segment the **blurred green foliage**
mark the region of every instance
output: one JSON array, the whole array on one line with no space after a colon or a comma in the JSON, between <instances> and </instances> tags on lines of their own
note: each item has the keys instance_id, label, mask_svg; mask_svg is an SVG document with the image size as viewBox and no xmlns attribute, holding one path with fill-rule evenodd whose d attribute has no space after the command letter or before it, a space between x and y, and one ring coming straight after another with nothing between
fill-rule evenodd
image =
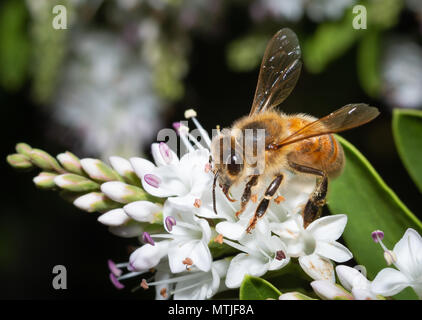
<instances>
[{"instance_id":1,"label":"blurred green foliage","mask_svg":"<svg viewBox=\"0 0 422 320\"><path fill-rule=\"evenodd\" d=\"M26 78L30 52L30 48L26 28L28 16L24 2L9 0L4 2L0 6L0 85L9 90L15 91L21 88Z\"/></svg>"}]
</instances>

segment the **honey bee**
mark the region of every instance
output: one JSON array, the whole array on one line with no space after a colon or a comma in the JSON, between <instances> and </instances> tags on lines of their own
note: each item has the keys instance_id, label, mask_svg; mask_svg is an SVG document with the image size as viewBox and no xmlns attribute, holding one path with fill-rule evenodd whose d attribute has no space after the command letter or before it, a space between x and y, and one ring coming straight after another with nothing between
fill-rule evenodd
<instances>
[{"instance_id":1,"label":"honey bee","mask_svg":"<svg viewBox=\"0 0 422 320\"><path fill-rule=\"evenodd\" d=\"M249 234L255 226L259 218L263 217L283 180L282 171L286 169L297 174L313 175L317 178L315 187L302 211L305 228L318 217L325 202L329 180L340 175L345 163L343 148L332 134L365 124L379 115L378 109L361 103L347 105L320 119L304 114L287 115L274 109L288 97L298 80L301 69L301 52L297 36L292 30L285 28L278 31L269 42L265 51L259 74L257 86L250 114L236 121L230 129L224 129L212 139L210 161L214 163L213 169L214 177L213 191L214 209L216 213L215 192L217 180L226 197L231 201L236 201L230 197L230 188L242 182L246 183L241 197L240 210L236 213L237 217L244 211L260 181L272 181L267 187L246 230ZM256 162L250 161L245 151L247 145L252 145L256 157L258 140L256 133L248 140L245 135L247 129L254 131L265 129L263 158L265 162L264 170L260 173L256 168Z\"/></svg>"}]
</instances>

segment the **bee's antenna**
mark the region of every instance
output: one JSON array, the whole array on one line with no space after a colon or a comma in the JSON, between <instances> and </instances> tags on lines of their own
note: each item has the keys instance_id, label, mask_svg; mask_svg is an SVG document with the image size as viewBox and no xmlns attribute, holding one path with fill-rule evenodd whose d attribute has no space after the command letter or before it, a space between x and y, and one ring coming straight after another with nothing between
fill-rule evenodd
<instances>
[{"instance_id":1,"label":"bee's antenna","mask_svg":"<svg viewBox=\"0 0 422 320\"><path fill-rule=\"evenodd\" d=\"M212 193L213 203L213 209L215 213L216 214L217 214L216 203L216 196L215 192L216 184L219 174L219 170L218 169L214 176L213 185Z\"/></svg>"}]
</instances>

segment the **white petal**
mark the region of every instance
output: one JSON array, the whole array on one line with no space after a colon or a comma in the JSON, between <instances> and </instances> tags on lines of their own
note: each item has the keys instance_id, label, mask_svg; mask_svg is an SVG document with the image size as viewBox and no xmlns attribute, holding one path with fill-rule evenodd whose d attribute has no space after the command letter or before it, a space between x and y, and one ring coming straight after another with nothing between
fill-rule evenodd
<instances>
[{"instance_id":1,"label":"white petal","mask_svg":"<svg viewBox=\"0 0 422 320\"><path fill-rule=\"evenodd\" d=\"M353 296L349 293L336 285L333 282L325 280L319 280L311 282L311 285L316 294L322 299L327 300L345 299L352 300Z\"/></svg>"},{"instance_id":2,"label":"white petal","mask_svg":"<svg viewBox=\"0 0 422 320\"><path fill-rule=\"evenodd\" d=\"M124 224L130 220L130 218L125 212L122 208L118 208L109 211L99 216L97 220L101 223L108 226L119 226L123 224Z\"/></svg>"},{"instance_id":3,"label":"white petal","mask_svg":"<svg viewBox=\"0 0 422 320\"><path fill-rule=\"evenodd\" d=\"M138 271L146 271L156 266L165 255L167 254L169 241L162 241L158 242L155 242L155 245L146 244L134 251L130 256L129 260L132 266Z\"/></svg>"},{"instance_id":4,"label":"white petal","mask_svg":"<svg viewBox=\"0 0 422 320\"><path fill-rule=\"evenodd\" d=\"M332 260L338 262L344 262L350 260L353 256L349 249L348 249L344 246L341 244L335 241L318 241L316 245L315 252L316 253L324 257Z\"/></svg>"},{"instance_id":5,"label":"white petal","mask_svg":"<svg viewBox=\"0 0 422 320\"><path fill-rule=\"evenodd\" d=\"M238 288L241 284L245 275L248 274L254 276L260 276L266 273L268 269L268 264L258 258L251 256L247 254L242 253L235 256L232 260L228 269L225 283L228 288Z\"/></svg>"},{"instance_id":6,"label":"white petal","mask_svg":"<svg viewBox=\"0 0 422 320\"><path fill-rule=\"evenodd\" d=\"M132 157L134 158L130 158L130 162L135 172L142 181L144 175L154 170L155 166L153 163L145 159L136 157Z\"/></svg>"},{"instance_id":7,"label":"white petal","mask_svg":"<svg viewBox=\"0 0 422 320\"><path fill-rule=\"evenodd\" d=\"M309 276L315 280L327 280L333 283L335 282L335 276L333 264L330 260L321 257L316 254L311 254L313 255L303 256L299 258L299 262L302 268Z\"/></svg>"},{"instance_id":8,"label":"white petal","mask_svg":"<svg viewBox=\"0 0 422 320\"><path fill-rule=\"evenodd\" d=\"M124 210L128 216L137 221L142 222L147 222L152 223L157 220L157 215L163 210L163 206L147 201L135 201L124 206Z\"/></svg>"},{"instance_id":9,"label":"white petal","mask_svg":"<svg viewBox=\"0 0 422 320\"><path fill-rule=\"evenodd\" d=\"M340 265L336 267L336 272L339 279L341 283L345 289L350 291L354 288L359 289L365 289L365 290L369 289L370 285L370 281L366 279L366 277L360 272L357 269L343 265Z\"/></svg>"},{"instance_id":10,"label":"white petal","mask_svg":"<svg viewBox=\"0 0 422 320\"><path fill-rule=\"evenodd\" d=\"M352 290L352 294L356 301L357 300L380 300L375 296L377 295L372 294L370 290L368 288L368 290L356 288Z\"/></svg>"},{"instance_id":11,"label":"white petal","mask_svg":"<svg viewBox=\"0 0 422 320\"><path fill-rule=\"evenodd\" d=\"M371 291L375 293L375 294L379 294L385 296L392 296L402 291L405 287L409 286L409 279L401 272L395 269L389 268L385 268L380 271L372 282L371 285Z\"/></svg>"},{"instance_id":12,"label":"white petal","mask_svg":"<svg viewBox=\"0 0 422 320\"><path fill-rule=\"evenodd\" d=\"M327 216L318 219L313 222L307 227L307 231L312 233L314 237L318 240L337 240L342 234L347 223L347 216L343 214Z\"/></svg>"},{"instance_id":13,"label":"white petal","mask_svg":"<svg viewBox=\"0 0 422 320\"><path fill-rule=\"evenodd\" d=\"M407 274L413 279L417 279L422 277L422 238L414 229L408 228L403 237L396 244L393 250L397 258L397 265L401 271Z\"/></svg>"},{"instance_id":14,"label":"white petal","mask_svg":"<svg viewBox=\"0 0 422 320\"><path fill-rule=\"evenodd\" d=\"M168 255L170 268L173 273L176 273L186 271L187 267L191 267L182 263L186 258L190 258L192 261L194 266L203 271L209 271L211 267L212 258L208 246L199 240L179 241L173 240L170 245Z\"/></svg>"},{"instance_id":15,"label":"white petal","mask_svg":"<svg viewBox=\"0 0 422 320\"><path fill-rule=\"evenodd\" d=\"M245 226L237 222L234 222L225 221L218 223L216 226L216 231L220 234L221 234L226 238L234 240L238 240L242 238L245 234L245 230L246 230Z\"/></svg>"},{"instance_id":16,"label":"white petal","mask_svg":"<svg viewBox=\"0 0 422 320\"><path fill-rule=\"evenodd\" d=\"M121 157L117 156L111 156L109 159L110 162L114 170L116 170L121 176L125 176L127 173L134 172L133 168L129 161Z\"/></svg>"},{"instance_id":17,"label":"white petal","mask_svg":"<svg viewBox=\"0 0 422 320\"><path fill-rule=\"evenodd\" d=\"M174 164L177 164L179 161L177 154L166 145L166 149L167 147L169 152L169 157L163 157L162 150L163 152L162 148L160 151L160 143L153 143L151 146L151 152L155 162L157 166L162 166Z\"/></svg>"}]
</instances>

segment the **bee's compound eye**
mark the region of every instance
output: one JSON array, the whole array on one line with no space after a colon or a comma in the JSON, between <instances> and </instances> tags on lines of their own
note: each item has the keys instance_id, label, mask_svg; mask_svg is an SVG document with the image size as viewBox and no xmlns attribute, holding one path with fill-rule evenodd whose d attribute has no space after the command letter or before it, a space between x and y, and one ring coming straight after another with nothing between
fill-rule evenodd
<instances>
[{"instance_id":1,"label":"bee's compound eye","mask_svg":"<svg viewBox=\"0 0 422 320\"><path fill-rule=\"evenodd\" d=\"M240 173L242 169L241 158L239 155L235 154L231 154L227 162L227 169L230 175L236 175Z\"/></svg>"}]
</instances>

